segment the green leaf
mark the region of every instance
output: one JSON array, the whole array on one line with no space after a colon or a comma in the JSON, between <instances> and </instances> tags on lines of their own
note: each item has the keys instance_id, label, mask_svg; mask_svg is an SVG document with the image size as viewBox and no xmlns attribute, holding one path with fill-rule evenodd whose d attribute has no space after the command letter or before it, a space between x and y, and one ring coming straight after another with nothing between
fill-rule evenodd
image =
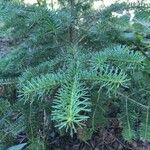
<instances>
[{"instance_id":1,"label":"green leaf","mask_svg":"<svg viewBox=\"0 0 150 150\"><path fill-rule=\"evenodd\" d=\"M37 138L33 138L30 142L29 146L27 148L30 150L45 150L45 146L43 140L41 140L38 136Z\"/></svg>"},{"instance_id":2,"label":"green leaf","mask_svg":"<svg viewBox=\"0 0 150 150\"><path fill-rule=\"evenodd\" d=\"M101 89L103 87L107 87L108 91L109 94L111 92L116 93L116 91L120 86L127 87L129 82L129 80L127 76L123 71L118 68L111 67L107 66L103 67L101 67L99 71L99 72L95 70L85 71L84 70L81 74L81 78L86 81L89 82L95 83L96 85L100 85Z\"/></svg>"},{"instance_id":3,"label":"green leaf","mask_svg":"<svg viewBox=\"0 0 150 150\"><path fill-rule=\"evenodd\" d=\"M123 133L122 134L125 139L125 140L130 141L135 137L134 131L129 129L128 127L124 126Z\"/></svg>"},{"instance_id":4,"label":"green leaf","mask_svg":"<svg viewBox=\"0 0 150 150\"><path fill-rule=\"evenodd\" d=\"M9 148L6 150L23 150L23 149L27 144L28 143L24 143L22 144L16 145Z\"/></svg>"},{"instance_id":5,"label":"green leaf","mask_svg":"<svg viewBox=\"0 0 150 150\"><path fill-rule=\"evenodd\" d=\"M40 99L42 99L45 93L49 92L50 91L59 84L60 84L61 80L61 75L59 74L44 74L46 75L42 75L38 77L32 78L31 81L28 81L24 83L23 81L23 84L20 78L19 90L20 95L19 95L22 100L26 102L29 101L30 101L32 104L35 98Z\"/></svg>"},{"instance_id":6,"label":"green leaf","mask_svg":"<svg viewBox=\"0 0 150 150\"><path fill-rule=\"evenodd\" d=\"M120 45L118 45L116 46L111 48L107 48L104 52L105 52L107 56L108 54L108 60L113 61L111 62L115 63L122 68L126 70L129 69L133 70L139 67L142 67L143 65L143 61L145 60L145 56L143 56L143 54L137 51L135 53L134 51L129 49L128 47Z\"/></svg>"},{"instance_id":7,"label":"green leaf","mask_svg":"<svg viewBox=\"0 0 150 150\"><path fill-rule=\"evenodd\" d=\"M56 98L53 103L52 120L54 120L56 123L56 127L58 127L60 129L65 129L67 133L68 131L72 136L74 132L77 132L76 126L82 127L83 126L85 121L89 118L88 115L84 114L87 112L90 112L90 107L88 107L92 104L90 102L87 94L88 94L87 90L84 86L82 82L81 84L77 78L78 77L74 77L74 79L70 81L68 81L64 84L63 84L56 97Z\"/></svg>"}]
</instances>

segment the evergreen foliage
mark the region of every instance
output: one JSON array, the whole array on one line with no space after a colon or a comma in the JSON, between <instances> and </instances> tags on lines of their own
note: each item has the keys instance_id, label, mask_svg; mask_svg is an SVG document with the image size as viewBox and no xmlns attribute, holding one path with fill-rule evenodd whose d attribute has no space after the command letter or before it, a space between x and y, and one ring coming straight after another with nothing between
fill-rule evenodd
<instances>
[{"instance_id":1,"label":"evergreen foliage","mask_svg":"<svg viewBox=\"0 0 150 150\"><path fill-rule=\"evenodd\" d=\"M33 150L41 149L46 149L49 129L54 127L62 134L68 134L72 136L80 129L84 130L88 126L92 127L92 132L98 128L95 118L101 116L97 108L103 107L106 114L106 103L110 100L120 106L121 111L117 113L117 117L123 122L123 136L126 140L139 139L150 140L150 104L149 100L150 94L150 74L149 70L150 62L150 16L150 5L141 3L116 3L107 7L97 10L92 9L92 1L78 1L72 0L68 1L60 0L60 9L56 10L48 9L44 3L39 3L36 5L29 6L19 2L4 0L0 2L0 12L1 36L10 40L10 44L9 53L3 57L0 56L0 143L7 148L17 142L17 135L24 133L28 139L28 149ZM101 97L101 106L96 106L93 102L100 101L99 96ZM124 13L119 17L113 16L114 11L116 13ZM131 9L135 14L132 19L130 13ZM96 93L98 100L90 93Z\"/></svg>"}]
</instances>

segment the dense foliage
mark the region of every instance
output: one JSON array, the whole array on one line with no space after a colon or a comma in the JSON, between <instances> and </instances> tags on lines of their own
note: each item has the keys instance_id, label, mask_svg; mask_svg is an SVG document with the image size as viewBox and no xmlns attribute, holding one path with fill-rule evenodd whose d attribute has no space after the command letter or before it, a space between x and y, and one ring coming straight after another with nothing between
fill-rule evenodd
<instances>
[{"instance_id":1,"label":"dense foliage","mask_svg":"<svg viewBox=\"0 0 150 150\"><path fill-rule=\"evenodd\" d=\"M60 0L60 9L56 10L51 9L47 9L45 3L30 6L10 1L4 1L0 2L0 18L1 36L10 40L8 52L0 58L0 144L4 147L9 147L17 143L18 135L25 135L25 139L22 140L24 144L18 146L23 147L28 143L28 149L33 150L38 150L47 149L50 130L56 130L61 134L68 134L72 137L80 132L85 133L88 128L89 130L88 136L80 135L83 140L87 140L98 127L103 126L108 118L119 118L123 125L123 130L122 134L125 140L139 139L150 140L150 57L150 5L142 3L134 3L130 4L124 3L116 3L108 7L104 7L99 10L92 9L92 1L78 1L74 0L66 1ZM135 12L132 18L131 12Z\"/></svg>"}]
</instances>

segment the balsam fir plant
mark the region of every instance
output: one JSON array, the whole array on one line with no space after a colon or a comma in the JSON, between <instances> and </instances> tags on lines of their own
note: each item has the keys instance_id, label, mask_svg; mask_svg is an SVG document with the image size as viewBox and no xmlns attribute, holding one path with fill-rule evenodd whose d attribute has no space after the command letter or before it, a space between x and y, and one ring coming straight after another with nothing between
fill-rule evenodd
<instances>
[{"instance_id":1,"label":"balsam fir plant","mask_svg":"<svg viewBox=\"0 0 150 150\"><path fill-rule=\"evenodd\" d=\"M76 134L78 135L79 130L85 130L90 127L91 134L102 124L102 120L107 120L102 113L106 114L108 108L106 103L110 101L120 107L120 111L117 112L117 116L123 124L123 136L126 140L139 139L150 140L150 105L149 101L150 93L150 74L149 70L150 62L149 48L150 40L150 19L149 17L150 5L142 3L116 3L108 7L97 10L92 9L92 1L77 1L73 0L69 1L60 1L61 7L57 10L46 9L45 4L39 3L37 5L27 6L22 3L17 3L13 1L4 1L0 3L0 11L1 15L0 20L3 24L1 28L3 38L8 38L11 42L8 54L0 58L0 97L0 130L0 143L6 147L16 144L17 136L21 133L25 134L24 144L28 141L28 149L33 150L42 150L47 149L48 132L54 128L61 134L69 134L71 138ZM121 14L120 17L113 16L113 12ZM134 11L134 17L131 18L130 10ZM19 146L27 146L27 144Z\"/></svg>"}]
</instances>

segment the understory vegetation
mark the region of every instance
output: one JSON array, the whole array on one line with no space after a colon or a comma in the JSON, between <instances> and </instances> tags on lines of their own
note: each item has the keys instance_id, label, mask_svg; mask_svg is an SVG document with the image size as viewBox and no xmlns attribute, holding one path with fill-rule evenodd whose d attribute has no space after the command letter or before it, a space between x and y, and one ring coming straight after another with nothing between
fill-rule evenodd
<instances>
[{"instance_id":1,"label":"understory vegetation","mask_svg":"<svg viewBox=\"0 0 150 150\"><path fill-rule=\"evenodd\" d=\"M96 130L105 126L110 118L117 118L122 126L121 136L126 141L139 140L150 141L150 50L150 5L143 3L116 3L107 7L103 6L100 10L94 10L92 6L93 0L59 0L60 8L56 10L51 7L47 8L46 3L40 1L34 5L26 5L22 2L11 0L1 0L0 5L0 37L9 41L9 45L5 54L0 56L0 149L20 150L24 147L30 150L46 150L52 149L49 140L51 131L56 132L60 135L67 135L70 139L76 136L83 141L87 141ZM11 146L16 145L16 147Z\"/></svg>"}]
</instances>

